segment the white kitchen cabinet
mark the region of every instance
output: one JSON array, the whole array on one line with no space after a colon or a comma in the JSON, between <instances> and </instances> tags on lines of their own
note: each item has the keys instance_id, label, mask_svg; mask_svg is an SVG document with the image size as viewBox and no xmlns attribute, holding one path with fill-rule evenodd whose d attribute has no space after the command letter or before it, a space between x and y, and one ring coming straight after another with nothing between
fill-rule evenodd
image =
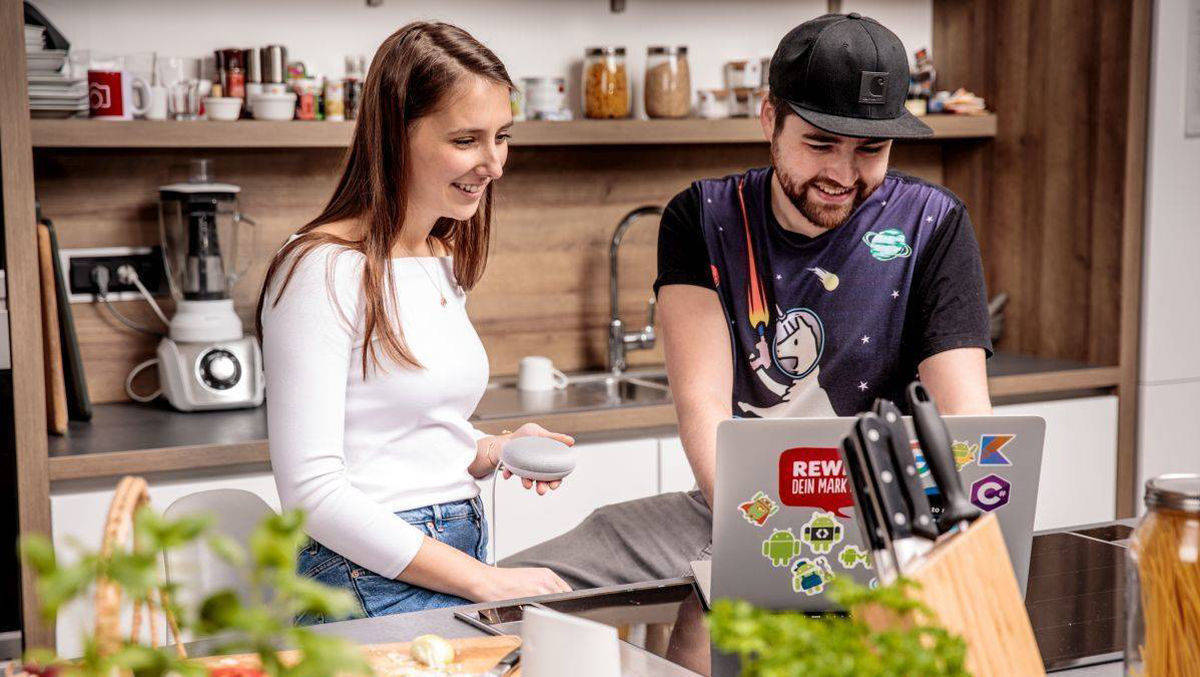
<instances>
[{"instance_id":1,"label":"white kitchen cabinet","mask_svg":"<svg viewBox=\"0 0 1200 677\"><path fill-rule=\"evenodd\" d=\"M51 498L52 539L59 561L69 564L78 558L76 545L92 552L100 547L103 528L117 481L116 477L110 483L90 484L86 489L72 490L52 489ZM190 479L150 482L149 492L152 506L161 513L177 499L195 492L221 488L243 489L255 493L275 509L279 511L279 501L273 477L269 472L261 472ZM94 609L90 598L76 600L60 609L56 625L56 641L59 654L65 657L74 657L82 652L81 638L92 629Z\"/></svg>"},{"instance_id":2,"label":"white kitchen cabinet","mask_svg":"<svg viewBox=\"0 0 1200 677\"><path fill-rule=\"evenodd\" d=\"M1046 433L1039 484L1038 502L1034 523L1034 529L1050 529L1115 519L1116 462L1117 448L1117 396L1101 396L999 406L993 408L996 415L1036 415L1046 419Z\"/></svg>"},{"instance_id":3,"label":"white kitchen cabinet","mask_svg":"<svg viewBox=\"0 0 1200 677\"><path fill-rule=\"evenodd\" d=\"M696 487L696 480L683 448L680 438L676 437L659 438L659 493L678 492L687 492Z\"/></svg>"},{"instance_id":4,"label":"white kitchen cabinet","mask_svg":"<svg viewBox=\"0 0 1200 677\"><path fill-rule=\"evenodd\" d=\"M600 506L655 495L658 489L658 442L653 437L621 441L581 444L576 447L579 454L577 467L558 490L539 497L534 490L525 490L517 478L497 479L495 509L493 514L491 500L492 480L481 484L482 496L492 529L491 556L497 560L569 531Z\"/></svg>"}]
</instances>

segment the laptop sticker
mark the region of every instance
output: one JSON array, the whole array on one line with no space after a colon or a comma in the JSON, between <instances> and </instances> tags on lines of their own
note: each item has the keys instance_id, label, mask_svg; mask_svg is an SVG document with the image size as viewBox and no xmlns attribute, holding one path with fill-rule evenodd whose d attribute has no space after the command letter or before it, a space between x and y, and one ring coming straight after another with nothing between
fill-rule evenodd
<instances>
[{"instance_id":1,"label":"laptop sticker","mask_svg":"<svg viewBox=\"0 0 1200 677\"><path fill-rule=\"evenodd\" d=\"M792 567L792 587L794 592L803 594L807 596L812 596L823 592L827 583L835 577L834 573L826 558L822 556L811 560L802 558L797 560Z\"/></svg>"},{"instance_id":2,"label":"laptop sticker","mask_svg":"<svg viewBox=\"0 0 1200 677\"><path fill-rule=\"evenodd\" d=\"M775 501L768 496L764 492L760 491L753 496L749 502L740 504L738 508L748 522L757 526L763 526L769 518L778 512L779 508Z\"/></svg>"},{"instance_id":3,"label":"laptop sticker","mask_svg":"<svg viewBox=\"0 0 1200 677\"><path fill-rule=\"evenodd\" d=\"M832 513L816 512L802 528L801 540L816 554L823 554L828 553L839 543L844 539L844 529Z\"/></svg>"},{"instance_id":4,"label":"laptop sticker","mask_svg":"<svg viewBox=\"0 0 1200 677\"><path fill-rule=\"evenodd\" d=\"M777 567L787 566L793 559L801 553L801 544L795 537L791 528L784 530L776 530L763 542L761 551L763 556L771 560L772 566Z\"/></svg>"},{"instance_id":5,"label":"laptop sticker","mask_svg":"<svg viewBox=\"0 0 1200 677\"><path fill-rule=\"evenodd\" d=\"M1010 500L1011 486L1007 480L995 474L990 474L974 482L971 487L970 499L973 504L985 511L993 511L1007 504Z\"/></svg>"},{"instance_id":6,"label":"laptop sticker","mask_svg":"<svg viewBox=\"0 0 1200 677\"><path fill-rule=\"evenodd\" d=\"M1008 457L1003 453L1003 448L1013 441L1016 436L1012 434L990 434L980 436L980 446L982 450L979 457L978 466L1011 466L1012 464Z\"/></svg>"},{"instance_id":7,"label":"laptop sticker","mask_svg":"<svg viewBox=\"0 0 1200 677\"><path fill-rule=\"evenodd\" d=\"M955 440L952 445L952 449L956 467L956 469L960 471L966 466L975 461L978 457L979 445L973 445L968 442L959 441Z\"/></svg>"},{"instance_id":8,"label":"laptop sticker","mask_svg":"<svg viewBox=\"0 0 1200 677\"><path fill-rule=\"evenodd\" d=\"M852 569L860 565L867 569L873 568L870 559L870 554L853 544L849 544L844 547L838 555L838 560L845 569Z\"/></svg>"},{"instance_id":9,"label":"laptop sticker","mask_svg":"<svg viewBox=\"0 0 1200 677\"><path fill-rule=\"evenodd\" d=\"M850 518L846 510L854 505L840 452L836 447L798 447L783 451L779 456L778 477L780 502L785 506L818 508L841 518Z\"/></svg>"}]
</instances>

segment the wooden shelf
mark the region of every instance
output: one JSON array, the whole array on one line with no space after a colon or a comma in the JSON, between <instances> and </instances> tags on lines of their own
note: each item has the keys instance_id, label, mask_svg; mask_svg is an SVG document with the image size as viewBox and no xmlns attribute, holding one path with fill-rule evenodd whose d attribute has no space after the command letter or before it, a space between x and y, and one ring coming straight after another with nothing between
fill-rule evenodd
<instances>
[{"instance_id":1,"label":"wooden shelf","mask_svg":"<svg viewBox=\"0 0 1200 677\"><path fill-rule=\"evenodd\" d=\"M113 403L97 405L92 423L71 423L67 436L49 438L49 480L57 481L268 463L266 408L180 414L163 404ZM993 398L1107 389L1119 385L1119 368L1001 353L989 360L989 388ZM621 433L677 424L672 404L575 412L475 422L485 432L498 433L531 419L547 427L571 433Z\"/></svg>"},{"instance_id":2,"label":"wooden shelf","mask_svg":"<svg viewBox=\"0 0 1200 677\"><path fill-rule=\"evenodd\" d=\"M347 146L353 131L354 122L255 121L103 121L83 119L33 120L31 126L34 148L338 148ZM579 120L567 122L528 121L515 123L512 142L514 146L655 145L760 143L764 141L757 119L740 118L719 120L690 119L676 120ZM936 132L931 141L989 138L996 135L996 117L992 114L977 116L934 115L923 118Z\"/></svg>"}]
</instances>

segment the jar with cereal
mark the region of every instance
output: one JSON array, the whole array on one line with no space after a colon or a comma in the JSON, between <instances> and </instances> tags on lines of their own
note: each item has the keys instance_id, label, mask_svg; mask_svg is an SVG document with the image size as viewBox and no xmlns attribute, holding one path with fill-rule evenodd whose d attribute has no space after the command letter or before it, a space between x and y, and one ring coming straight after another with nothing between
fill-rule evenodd
<instances>
[{"instance_id":1,"label":"jar with cereal","mask_svg":"<svg viewBox=\"0 0 1200 677\"><path fill-rule=\"evenodd\" d=\"M587 118L627 118L631 111L631 90L626 63L626 51L624 47L593 47L586 50L582 74L583 83L581 88L583 96L582 106L584 114Z\"/></svg>"},{"instance_id":2,"label":"jar with cereal","mask_svg":"<svg viewBox=\"0 0 1200 677\"><path fill-rule=\"evenodd\" d=\"M686 47L650 46L647 51L646 70L644 81L645 109L648 116L652 118L685 118L691 113L691 89Z\"/></svg>"}]
</instances>

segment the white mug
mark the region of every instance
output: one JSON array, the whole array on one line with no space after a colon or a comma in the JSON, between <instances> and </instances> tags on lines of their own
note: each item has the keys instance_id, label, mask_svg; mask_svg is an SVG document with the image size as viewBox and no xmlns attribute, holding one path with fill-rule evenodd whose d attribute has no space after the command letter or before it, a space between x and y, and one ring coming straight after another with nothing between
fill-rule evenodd
<instances>
[{"instance_id":1,"label":"white mug","mask_svg":"<svg viewBox=\"0 0 1200 677\"><path fill-rule=\"evenodd\" d=\"M159 85L154 85L149 88L149 104L144 117L148 120L166 120L168 115L168 91L167 87Z\"/></svg>"},{"instance_id":2,"label":"white mug","mask_svg":"<svg viewBox=\"0 0 1200 677\"><path fill-rule=\"evenodd\" d=\"M566 388L568 378L560 371L554 368L552 361L548 358L540 356L528 356L521 359L519 363L517 385L518 389L524 391L542 391Z\"/></svg>"}]
</instances>

